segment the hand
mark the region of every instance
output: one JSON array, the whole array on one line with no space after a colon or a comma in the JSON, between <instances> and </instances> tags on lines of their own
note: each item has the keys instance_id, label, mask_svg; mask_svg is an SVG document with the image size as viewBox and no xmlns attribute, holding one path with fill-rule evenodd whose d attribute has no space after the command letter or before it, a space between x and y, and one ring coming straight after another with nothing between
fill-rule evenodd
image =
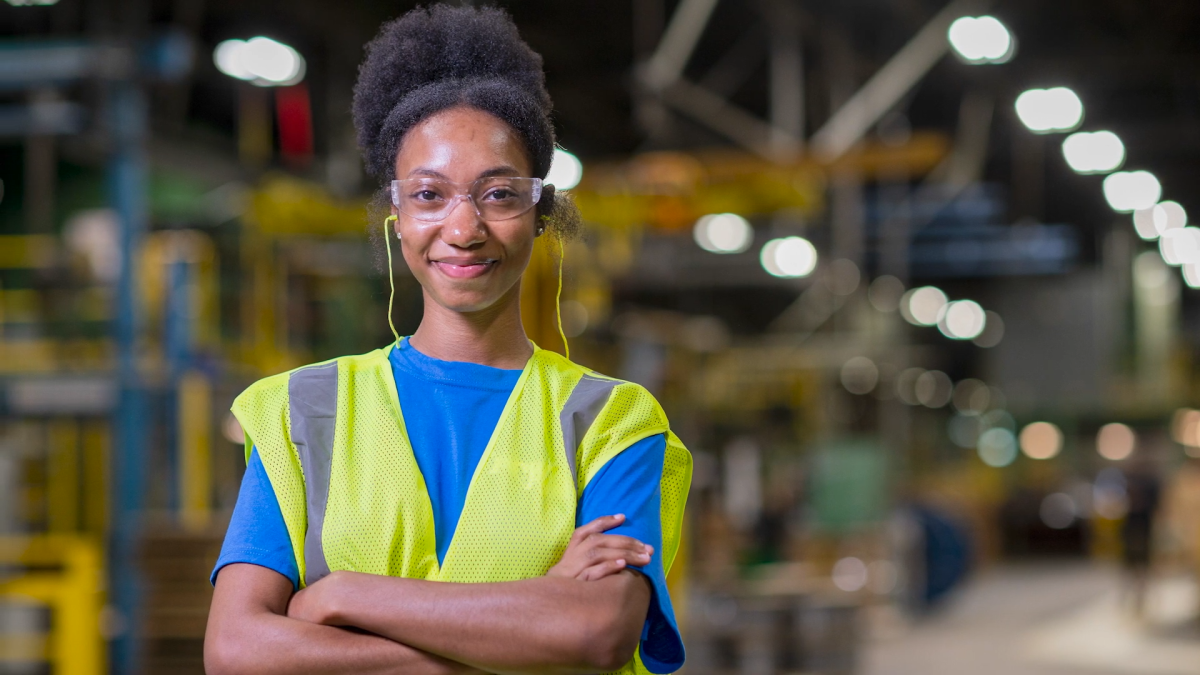
<instances>
[{"instance_id":1,"label":"hand","mask_svg":"<svg viewBox=\"0 0 1200 675\"><path fill-rule=\"evenodd\" d=\"M315 583L293 594L287 607L287 617L323 625L336 625L335 618L336 614L333 601L337 599L338 592L335 588L347 572L334 572Z\"/></svg>"},{"instance_id":2,"label":"hand","mask_svg":"<svg viewBox=\"0 0 1200 675\"><path fill-rule=\"evenodd\" d=\"M594 581L618 573L628 565L643 566L649 563L654 548L628 536L601 534L625 522L625 516L621 514L598 518L576 529L560 561L547 572L547 576L556 576L588 581Z\"/></svg>"}]
</instances>

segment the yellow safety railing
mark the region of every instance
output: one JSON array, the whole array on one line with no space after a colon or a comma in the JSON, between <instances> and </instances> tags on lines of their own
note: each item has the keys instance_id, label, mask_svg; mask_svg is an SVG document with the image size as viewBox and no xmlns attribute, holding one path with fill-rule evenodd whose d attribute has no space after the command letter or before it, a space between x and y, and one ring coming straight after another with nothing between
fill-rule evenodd
<instances>
[{"instance_id":1,"label":"yellow safety railing","mask_svg":"<svg viewBox=\"0 0 1200 675\"><path fill-rule=\"evenodd\" d=\"M48 636L36 634L16 635L0 635L0 660L49 661L56 675L98 675L105 670L105 646L101 630L101 612L103 605L103 558L101 548L95 540L85 536L64 534L26 537L0 537L0 564L26 567L27 571L0 579L0 602L38 604L49 607L52 613L51 630Z\"/></svg>"}]
</instances>

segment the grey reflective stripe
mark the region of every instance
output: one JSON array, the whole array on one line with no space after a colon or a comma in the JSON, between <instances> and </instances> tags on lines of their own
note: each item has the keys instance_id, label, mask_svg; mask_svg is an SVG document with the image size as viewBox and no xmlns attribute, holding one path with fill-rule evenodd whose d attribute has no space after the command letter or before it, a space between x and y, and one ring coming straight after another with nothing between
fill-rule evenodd
<instances>
[{"instance_id":1,"label":"grey reflective stripe","mask_svg":"<svg viewBox=\"0 0 1200 675\"><path fill-rule=\"evenodd\" d=\"M338 365L333 363L303 369L293 372L288 383L290 414L291 439L297 449L304 476L307 514L307 527L304 544L305 568L305 584L310 585L330 573L323 551L321 535L329 490L336 413Z\"/></svg>"},{"instance_id":2,"label":"grey reflective stripe","mask_svg":"<svg viewBox=\"0 0 1200 675\"><path fill-rule=\"evenodd\" d=\"M560 415L560 422L563 434L566 459L578 488L578 480L576 464L576 454L580 444L595 420L607 402L613 390L621 381L606 379L585 375L574 388Z\"/></svg>"}]
</instances>

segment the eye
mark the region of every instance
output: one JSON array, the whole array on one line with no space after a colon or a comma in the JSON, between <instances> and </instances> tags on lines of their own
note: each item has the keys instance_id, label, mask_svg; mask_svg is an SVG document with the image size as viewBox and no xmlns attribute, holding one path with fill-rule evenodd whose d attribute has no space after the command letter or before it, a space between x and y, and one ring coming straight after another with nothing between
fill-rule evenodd
<instances>
[{"instance_id":1,"label":"eye","mask_svg":"<svg viewBox=\"0 0 1200 675\"><path fill-rule=\"evenodd\" d=\"M436 190L429 186L419 186L410 193L409 199L419 202L431 202L441 200L441 196Z\"/></svg>"},{"instance_id":2,"label":"eye","mask_svg":"<svg viewBox=\"0 0 1200 675\"><path fill-rule=\"evenodd\" d=\"M488 192L485 196L485 199L492 201L504 201L514 199L518 197L518 195L515 191L508 187L497 187Z\"/></svg>"}]
</instances>

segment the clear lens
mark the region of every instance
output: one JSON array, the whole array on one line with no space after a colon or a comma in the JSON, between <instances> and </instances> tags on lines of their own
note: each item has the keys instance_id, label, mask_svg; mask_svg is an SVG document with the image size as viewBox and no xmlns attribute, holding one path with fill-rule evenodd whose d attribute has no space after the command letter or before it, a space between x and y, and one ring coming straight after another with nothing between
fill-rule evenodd
<instances>
[{"instance_id":1,"label":"clear lens","mask_svg":"<svg viewBox=\"0 0 1200 675\"><path fill-rule=\"evenodd\" d=\"M488 177L469 183L461 183L429 178L394 180L391 185L392 203L404 214L422 221L438 221L447 217L460 200L470 201L481 219L488 221L497 221L511 219L526 213L540 200L542 180L538 178L504 177Z\"/></svg>"}]
</instances>

